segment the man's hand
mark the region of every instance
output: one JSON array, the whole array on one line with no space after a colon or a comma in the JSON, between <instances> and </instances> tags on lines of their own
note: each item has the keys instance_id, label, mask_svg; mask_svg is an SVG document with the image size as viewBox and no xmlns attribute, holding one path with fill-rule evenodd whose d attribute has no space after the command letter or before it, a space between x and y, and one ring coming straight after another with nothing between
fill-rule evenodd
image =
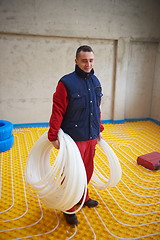
<instances>
[{"instance_id":1,"label":"man's hand","mask_svg":"<svg viewBox=\"0 0 160 240\"><path fill-rule=\"evenodd\" d=\"M103 138L102 135L102 134L101 132L97 139L99 141Z\"/></svg>"},{"instance_id":2,"label":"man's hand","mask_svg":"<svg viewBox=\"0 0 160 240\"><path fill-rule=\"evenodd\" d=\"M60 145L59 140L55 140L57 141L53 141L51 142L53 146L57 149L61 148L60 147Z\"/></svg>"}]
</instances>

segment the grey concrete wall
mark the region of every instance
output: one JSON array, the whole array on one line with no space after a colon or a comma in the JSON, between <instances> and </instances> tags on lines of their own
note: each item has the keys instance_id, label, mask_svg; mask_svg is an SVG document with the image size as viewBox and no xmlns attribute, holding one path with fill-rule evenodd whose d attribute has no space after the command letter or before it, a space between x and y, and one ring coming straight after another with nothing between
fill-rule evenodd
<instances>
[{"instance_id":1,"label":"grey concrete wall","mask_svg":"<svg viewBox=\"0 0 160 240\"><path fill-rule=\"evenodd\" d=\"M156 61L155 70L154 74L155 74L153 87L152 96L151 114L151 117L154 119L156 119L160 121L160 43L158 46L158 50L156 56Z\"/></svg>"},{"instance_id":2,"label":"grey concrete wall","mask_svg":"<svg viewBox=\"0 0 160 240\"><path fill-rule=\"evenodd\" d=\"M80 1L74 0L2 0L0 2L0 15L1 31L8 32L53 36L85 37L94 38L117 39L120 37L147 38L149 37L154 38L159 38L160 34L159 23L159 15L160 5L159 0L82 0Z\"/></svg>"},{"instance_id":3,"label":"grey concrete wall","mask_svg":"<svg viewBox=\"0 0 160 240\"><path fill-rule=\"evenodd\" d=\"M75 51L79 45L87 44L93 47L95 54L95 72L99 79L101 79L104 92L102 104L103 108L103 114L107 120L112 118L111 113L113 97L112 94L113 90L112 87L114 68L114 41L98 40L90 40L62 38L46 38L42 37L40 38L17 36L4 36L0 38L0 51L3 55L3 59L0 63L1 86L0 90L1 102L1 118L11 117L12 121L17 123L26 122L41 122L49 120L50 112L51 114L52 95L59 79L65 74L74 71L75 63Z\"/></svg>"},{"instance_id":4,"label":"grey concrete wall","mask_svg":"<svg viewBox=\"0 0 160 240\"><path fill-rule=\"evenodd\" d=\"M151 112L152 105L152 97L155 78L154 77L155 73L156 57L158 50L158 44L149 42L148 43L142 42L131 42L130 47L129 59L128 63L128 71L126 87L125 111L125 117L128 118L144 118L147 116L151 116ZM156 110L160 110L160 108Z\"/></svg>"},{"instance_id":5,"label":"grey concrete wall","mask_svg":"<svg viewBox=\"0 0 160 240\"><path fill-rule=\"evenodd\" d=\"M93 47L95 54L95 72L102 82L104 96L102 102L102 114L103 119L111 119L118 120L126 118L133 118L152 117L160 121L160 108L159 104L160 80L159 74L160 64L159 42L160 36L160 0L90 0L84 1L66 0L0 0L0 119L5 119L15 123L36 122L48 122L51 111L52 94L60 77L69 72L74 70L75 49L82 44L87 44Z\"/></svg>"}]
</instances>

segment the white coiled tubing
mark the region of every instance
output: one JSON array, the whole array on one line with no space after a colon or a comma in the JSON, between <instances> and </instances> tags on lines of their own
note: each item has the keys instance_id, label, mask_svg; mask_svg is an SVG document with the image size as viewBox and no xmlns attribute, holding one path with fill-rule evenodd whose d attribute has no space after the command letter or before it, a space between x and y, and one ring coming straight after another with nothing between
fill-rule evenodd
<instances>
[{"instance_id":1,"label":"white coiled tubing","mask_svg":"<svg viewBox=\"0 0 160 240\"><path fill-rule=\"evenodd\" d=\"M110 171L110 175L109 179L105 178L98 170L99 169L95 168L92 176L91 183L93 185L97 188L99 188L104 189L108 187L112 187L116 186L116 184L120 181L122 174L122 170L120 165L119 160L112 148L101 138L99 142L97 143L100 145L104 152L107 157L109 163Z\"/></svg>"},{"instance_id":2,"label":"white coiled tubing","mask_svg":"<svg viewBox=\"0 0 160 240\"><path fill-rule=\"evenodd\" d=\"M60 148L57 156L52 166L50 163L50 153L53 146L51 142L48 139L48 134L47 130L39 139L34 145L30 152L27 160L26 171L26 182L35 190L37 198L40 198L47 207L56 209L64 212L69 209L76 205L82 198L82 202L78 209L74 212L66 212L69 214L75 213L80 210L84 203L86 197L87 189L87 180L85 168L78 148L76 144L68 134L64 133L62 129L60 129L58 134L58 138L60 143ZM100 188L105 188L109 186L115 186L121 178L122 171L117 157L114 152L105 141L102 139L98 142L103 149L108 159L110 166L110 177L108 181L96 168L94 171L91 182L95 187Z\"/></svg>"}]
</instances>

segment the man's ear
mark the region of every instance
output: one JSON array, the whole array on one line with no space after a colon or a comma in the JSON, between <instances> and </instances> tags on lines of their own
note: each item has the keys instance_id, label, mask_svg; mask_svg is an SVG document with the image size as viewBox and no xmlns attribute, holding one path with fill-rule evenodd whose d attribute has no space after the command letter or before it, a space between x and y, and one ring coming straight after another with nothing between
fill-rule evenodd
<instances>
[{"instance_id":1,"label":"man's ear","mask_svg":"<svg viewBox=\"0 0 160 240\"><path fill-rule=\"evenodd\" d=\"M77 64L77 59L75 59L75 63Z\"/></svg>"}]
</instances>

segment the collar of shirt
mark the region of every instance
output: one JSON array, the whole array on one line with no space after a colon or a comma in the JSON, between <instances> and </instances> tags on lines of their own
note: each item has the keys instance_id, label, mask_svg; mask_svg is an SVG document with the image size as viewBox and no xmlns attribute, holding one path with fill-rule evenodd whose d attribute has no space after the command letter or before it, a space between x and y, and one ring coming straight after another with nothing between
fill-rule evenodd
<instances>
[{"instance_id":1,"label":"collar of shirt","mask_svg":"<svg viewBox=\"0 0 160 240\"><path fill-rule=\"evenodd\" d=\"M78 67L78 65L75 65L75 71L77 75L84 79L89 77L93 75L94 73L94 69L93 69L88 73L89 72L84 72L83 70Z\"/></svg>"}]
</instances>

